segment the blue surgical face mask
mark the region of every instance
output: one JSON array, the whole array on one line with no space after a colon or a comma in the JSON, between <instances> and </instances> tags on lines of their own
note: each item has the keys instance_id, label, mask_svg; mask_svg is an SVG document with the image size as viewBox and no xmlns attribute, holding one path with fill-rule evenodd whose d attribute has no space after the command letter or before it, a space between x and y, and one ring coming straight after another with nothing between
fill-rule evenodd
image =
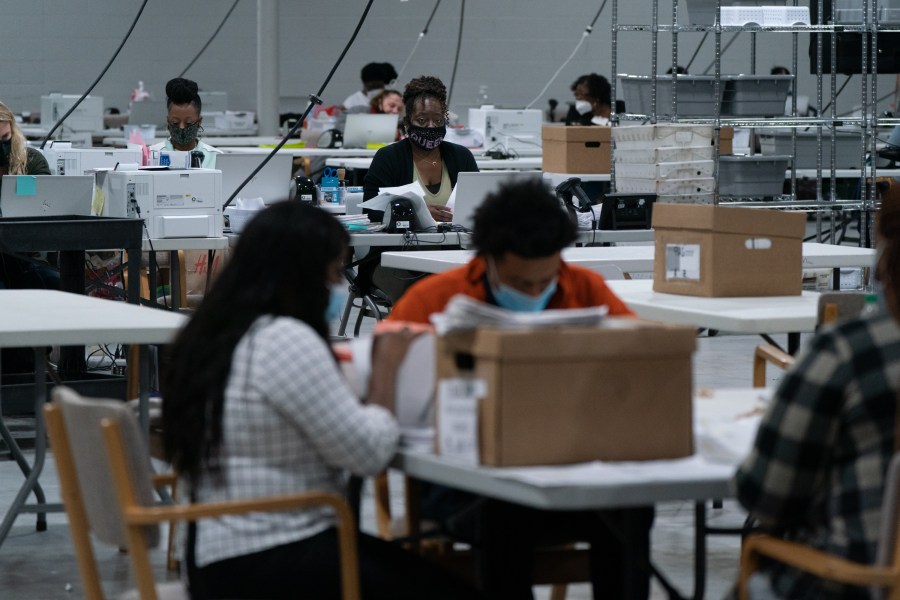
<instances>
[{"instance_id":1,"label":"blue surgical face mask","mask_svg":"<svg viewBox=\"0 0 900 600\"><path fill-rule=\"evenodd\" d=\"M329 288L329 299L325 313L325 317L328 322L338 319L342 314L344 308L349 297L349 292L347 283L341 284L332 284Z\"/></svg>"},{"instance_id":2,"label":"blue surgical face mask","mask_svg":"<svg viewBox=\"0 0 900 600\"><path fill-rule=\"evenodd\" d=\"M489 281L492 295L499 306L505 309L517 312L538 312L545 309L557 288L557 281L555 277L538 296L531 296L501 282L496 274L496 268L491 262L497 284L495 285Z\"/></svg>"}]
</instances>

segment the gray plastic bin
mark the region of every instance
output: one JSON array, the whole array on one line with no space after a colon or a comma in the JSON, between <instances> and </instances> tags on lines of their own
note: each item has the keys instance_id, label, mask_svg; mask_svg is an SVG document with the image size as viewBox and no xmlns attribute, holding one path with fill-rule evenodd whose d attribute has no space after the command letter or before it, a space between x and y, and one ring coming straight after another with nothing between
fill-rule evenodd
<instances>
[{"instance_id":1,"label":"gray plastic bin","mask_svg":"<svg viewBox=\"0 0 900 600\"><path fill-rule=\"evenodd\" d=\"M726 75L721 77L725 85L723 96L722 114L729 116L763 117L780 116L784 114L786 99L794 78L792 75Z\"/></svg>"},{"instance_id":2,"label":"gray plastic bin","mask_svg":"<svg viewBox=\"0 0 900 600\"><path fill-rule=\"evenodd\" d=\"M750 156L728 156L722 155L719 161L719 195L724 196L731 196L751 198L781 196L786 173L790 163L790 156L785 155L777 156L764 156L760 155Z\"/></svg>"},{"instance_id":3,"label":"gray plastic bin","mask_svg":"<svg viewBox=\"0 0 900 600\"><path fill-rule=\"evenodd\" d=\"M712 117L715 112L716 102L721 103L725 85L720 81L718 98L714 97L715 76L701 76L679 75L676 82L677 90L677 116L686 117ZM652 76L630 75L619 75L627 113L650 115L653 80ZM672 75L658 75L657 80L657 95L656 112L657 116L672 116Z\"/></svg>"},{"instance_id":4,"label":"gray plastic bin","mask_svg":"<svg viewBox=\"0 0 900 600\"><path fill-rule=\"evenodd\" d=\"M860 168L862 145L862 140L860 132L838 131L835 138L836 142L836 168ZM760 140L761 154L766 155L792 155L791 129L779 129L761 128L756 130ZM815 169L817 158L817 131L813 126L807 130L797 129L797 143L794 163L797 169ZM831 164L831 131L823 128L822 135L822 169L829 169Z\"/></svg>"}]
</instances>

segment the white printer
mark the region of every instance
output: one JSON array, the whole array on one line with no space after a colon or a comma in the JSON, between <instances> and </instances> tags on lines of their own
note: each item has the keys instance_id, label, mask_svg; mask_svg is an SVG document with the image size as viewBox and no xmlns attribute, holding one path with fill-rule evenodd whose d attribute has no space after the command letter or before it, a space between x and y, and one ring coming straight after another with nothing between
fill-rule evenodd
<instances>
[{"instance_id":1,"label":"white printer","mask_svg":"<svg viewBox=\"0 0 900 600\"><path fill-rule=\"evenodd\" d=\"M142 155L140 147L136 145L132 148L73 148L71 142L50 141L42 151L49 165L52 174L72 176L89 174L96 169L113 169L118 164L140 164L142 160Z\"/></svg>"},{"instance_id":2,"label":"white printer","mask_svg":"<svg viewBox=\"0 0 900 600\"><path fill-rule=\"evenodd\" d=\"M104 129L103 118L104 104L102 96L87 96L74 112L64 121L61 127L61 132L98 132ZM48 95L41 96L41 125L43 130L49 131L69 109L73 106L80 96L67 94L52 93Z\"/></svg>"},{"instance_id":3,"label":"white printer","mask_svg":"<svg viewBox=\"0 0 900 600\"><path fill-rule=\"evenodd\" d=\"M197 237L221 237L223 230L222 206L223 202L221 171L208 169L181 169L151 170L146 169L134 171L110 171L97 173L97 184L103 191L103 203L102 216L140 218L145 222L147 238L153 239Z\"/></svg>"},{"instance_id":4,"label":"white printer","mask_svg":"<svg viewBox=\"0 0 900 600\"><path fill-rule=\"evenodd\" d=\"M515 150L521 154L523 150L535 150L540 151L542 144L541 133L543 116L541 110L535 109L498 109L491 105L485 105L480 108L469 108L469 128L479 131L484 135L484 148L489 148L500 143L507 150Z\"/></svg>"}]
</instances>

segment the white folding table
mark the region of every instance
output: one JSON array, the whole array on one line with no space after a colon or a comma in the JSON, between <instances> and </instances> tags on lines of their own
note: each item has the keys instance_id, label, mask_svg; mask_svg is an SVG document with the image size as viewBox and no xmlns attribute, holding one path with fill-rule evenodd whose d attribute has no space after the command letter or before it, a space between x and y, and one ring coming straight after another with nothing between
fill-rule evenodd
<instances>
[{"instance_id":1,"label":"white folding table","mask_svg":"<svg viewBox=\"0 0 900 600\"><path fill-rule=\"evenodd\" d=\"M0 415L0 436L6 442L26 479L0 525L0 545L7 536L17 516L23 512L38 512L38 530L46 529L45 512L62 508L45 503L38 481L46 456L46 444L42 409L47 400L45 347L53 345L77 345L117 343L142 345L169 343L186 321L186 317L178 313L82 295L50 290L0 290L0 348L34 348L35 362L35 449L33 462L29 465ZM139 366L130 364L128 368L140 368L140 416L142 424L148 424L147 383L149 379L147 352L141 348ZM24 501L34 492L38 501L36 505L27 506Z\"/></svg>"},{"instance_id":2,"label":"white folding table","mask_svg":"<svg viewBox=\"0 0 900 600\"><path fill-rule=\"evenodd\" d=\"M730 433L745 428L741 420L759 421L759 406L764 406L771 393L761 389L742 388L726 390L716 390L700 395L694 401L695 436L703 439L705 432L716 432L715 444L697 444L703 448L722 448L726 451L710 451L683 459L636 462L601 462L554 466L495 468L468 464L452 459L412 450L402 450L392 465L412 478L467 491L483 496L545 510L592 510L652 505L659 502L687 500L696 502L695 571L694 598L702 598L705 584L705 501L733 497L731 481L738 463L749 450L753 439Z\"/></svg>"},{"instance_id":3,"label":"white folding table","mask_svg":"<svg viewBox=\"0 0 900 600\"><path fill-rule=\"evenodd\" d=\"M593 247L567 248L563 250L563 257L568 263L591 269L597 269L610 265L619 267L624 272L652 272L654 265L654 246L650 245L636 246ZM389 252L382 254L382 266L400 268L429 273L439 273L467 263L475 253L465 250L454 250L426 251ZM874 249L816 243L803 243L802 254L802 264L804 268L824 268L865 267L872 266L875 253ZM602 230L596 233L603 235L608 232Z\"/></svg>"}]
</instances>

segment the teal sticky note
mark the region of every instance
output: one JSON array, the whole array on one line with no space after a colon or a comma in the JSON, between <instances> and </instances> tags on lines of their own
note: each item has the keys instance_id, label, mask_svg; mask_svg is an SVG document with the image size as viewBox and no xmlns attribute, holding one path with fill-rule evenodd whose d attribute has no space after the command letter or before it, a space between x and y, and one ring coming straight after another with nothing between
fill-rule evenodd
<instances>
[{"instance_id":1,"label":"teal sticky note","mask_svg":"<svg viewBox=\"0 0 900 600\"><path fill-rule=\"evenodd\" d=\"M36 176L21 175L16 177L16 194L20 196L36 196Z\"/></svg>"}]
</instances>

